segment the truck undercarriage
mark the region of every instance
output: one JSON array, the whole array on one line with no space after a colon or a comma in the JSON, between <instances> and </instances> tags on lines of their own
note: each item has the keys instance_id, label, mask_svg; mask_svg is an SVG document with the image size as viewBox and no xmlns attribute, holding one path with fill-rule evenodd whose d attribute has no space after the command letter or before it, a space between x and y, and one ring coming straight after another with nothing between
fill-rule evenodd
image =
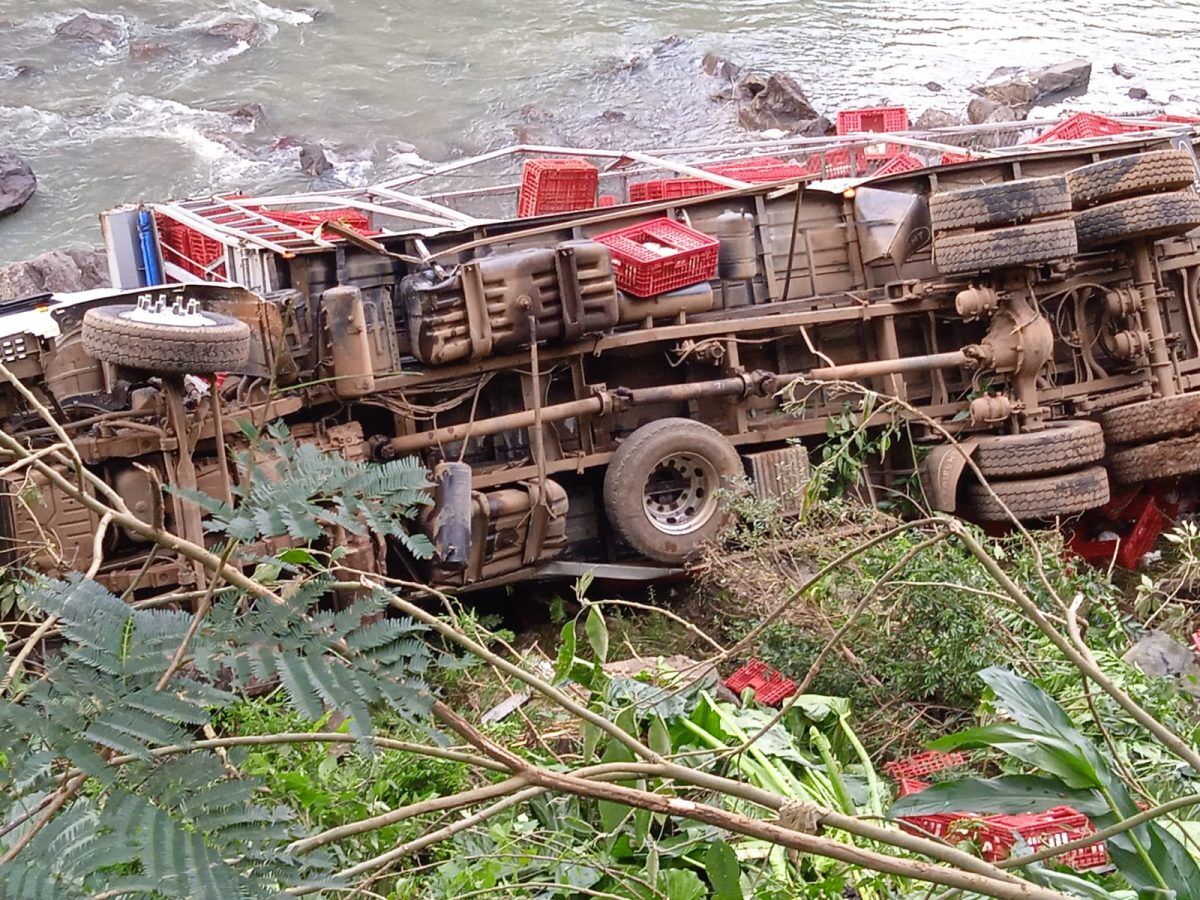
<instances>
[{"instance_id":1,"label":"truck undercarriage","mask_svg":"<svg viewBox=\"0 0 1200 900\"><path fill-rule=\"evenodd\" d=\"M904 421L909 439L874 464L870 484L890 488L918 473L930 506L981 521L1053 520L1105 505L1115 487L1200 472L1200 210L1193 126L1171 125L1102 140L978 151L976 159L940 165L946 135L887 135L935 164L892 175L828 179L836 153L867 153L881 138L772 146L772 154L817 154L820 171L758 184L646 153L621 153L605 174L619 181L617 206L514 219L486 215L514 193L512 185L418 196L399 183L328 196L274 198L294 211L352 210L368 228L327 216L311 230L271 219L269 198L225 198L117 209L102 217L117 291L110 296L9 302L0 317L0 358L13 380L0 385L4 435L37 454L61 440L38 409L50 411L87 467L147 522L203 545L203 516L189 490L231 502L248 475L239 459L251 447L239 423L286 422L293 437L354 459L384 461L417 454L431 475L433 503L422 525L437 549L433 560L418 561L381 541L346 536L356 565L458 589L592 570L645 579L687 564L727 523L721 491L744 477L758 495L785 498L804 485L809 456L857 390L897 399L861 425ZM85 571L92 561L98 514L24 470L8 474L0 499L0 564ZM720 245L711 276L650 293L631 287L610 235L665 219ZM98 578L116 591L194 585L198 575L183 561L154 557L137 531L116 528L107 539ZM624 203L638 168L711 183L712 193ZM179 251L180 228L217 248L206 260Z\"/></svg>"}]
</instances>

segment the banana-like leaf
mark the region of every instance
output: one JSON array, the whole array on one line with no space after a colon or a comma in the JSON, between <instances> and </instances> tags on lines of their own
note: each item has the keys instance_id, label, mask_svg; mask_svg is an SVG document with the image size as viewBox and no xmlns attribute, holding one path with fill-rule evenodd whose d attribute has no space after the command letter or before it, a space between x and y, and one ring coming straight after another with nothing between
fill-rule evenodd
<instances>
[{"instance_id":1,"label":"banana-like leaf","mask_svg":"<svg viewBox=\"0 0 1200 900\"><path fill-rule=\"evenodd\" d=\"M1090 816L1102 815L1109 812L1109 807L1098 792L1091 790L1074 790L1067 787L1059 779L1036 776L1014 775L990 779L972 778L932 785L923 791L897 799L889 811L889 818L964 811L985 814L1010 814L1040 812L1058 806L1069 806Z\"/></svg>"}]
</instances>

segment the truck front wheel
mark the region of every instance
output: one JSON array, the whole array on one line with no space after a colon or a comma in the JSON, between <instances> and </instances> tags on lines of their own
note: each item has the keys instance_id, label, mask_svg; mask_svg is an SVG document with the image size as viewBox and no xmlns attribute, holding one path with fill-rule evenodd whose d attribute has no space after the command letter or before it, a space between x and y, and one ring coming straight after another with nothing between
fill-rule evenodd
<instances>
[{"instance_id":1,"label":"truck front wheel","mask_svg":"<svg viewBox=\"0 0 1200 900\"><path fill-rule=\"evenodd\" d=\"M619 536L633 549L655 561L677 565L695 557L701 547L716 537L728 521L729 513L723 508L717 491L743 472L740 455L724 436L709 426L678 417L654 421L639 428L619 446L605 473L604 502L608 519Z\"/></svg>"}]
</instances>

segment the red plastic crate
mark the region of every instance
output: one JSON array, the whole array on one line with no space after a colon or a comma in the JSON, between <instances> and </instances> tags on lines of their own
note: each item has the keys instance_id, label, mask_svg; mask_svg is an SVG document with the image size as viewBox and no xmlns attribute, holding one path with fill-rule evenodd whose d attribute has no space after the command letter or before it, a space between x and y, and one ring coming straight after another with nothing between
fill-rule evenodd
<instances>
[{"instance_id":1,"label":"red plastic crate","mask_svg":"<svg viewBox=\"0 0 1200 900\"><path fill-rule=\"evenodd\" d=\"M930 836L944 838L949 832L951 827L965 815L961 813L939 813L899 817L898 822L902 830L914 835L924 837Z\"/></svg>"},{"instance_id":2,"label":"red plastic crate","mask_svg":"<svg viewBox=\"0 0 1200 900\"><path fill-rule=\"evenodd\" d=\"M681 177L633 183L629 185L630 202L641 202L701 196L726 190L722 185L690 177Z\"/></svg>"},{"instance_id":3,"label":"red plastic crate","mask_svg":"<svg viewBox=\"0 0 1200 900\"><path fill-rule=\"evenodd\" d=\"M897 792L899 797L903 797L918 793L928 788L930 783L914 778L902 777L897 779Z\"/></svg>"},{"instance_id":4,"label":"red plastic crate","mask_svg":"<svg viewBox=\"0 0 1200 900\"><path fill-rule=\"evenodd\" d=\"M961 817L949 826L947 837L969 837L975 840L984 859L995 862L1008 858L1019 839L1024 841L1031 851L1036 852L1047 847L1057 846L1093 833L1095 829L1087 817L1068 807L1056 807L1041 813L987 816L977 818ZM1055 859L1078 871L1108 865L1109 858L1103 842L1071 851Z\"/></svg>"},{"instance_id":5,"label":"red plastic crate","mask_svg":"<svg viewBox=\"0 0 1200 900\"><path fill-rule=\"evenodd\" d=\"M704 167L706 171L752 183L766 183L807 177L809 173L806 166L773 157L758 157L715 164Z\"/></svg>"},{"instance_id":6,"label":"red plastic crate","mask_svg":"<svg viewBox=\"0 0 1200 900\"><path fill-rule=\"evenodd\" d=\"M965 765L966 757L960 752L942 753L938 751L929 750L904 759L892 761L885 764L884 768L891 777L896 780L903 778L916 778L955 766Z\"/></svg>"},{"instance_id":7,"label":"red plastic crate","mask_svg":"<svg viewBox=\"0 0 1200 900\"><path fill-rule=\"evenodd\" d=\"M866 152L866 148L856 147L852 153L850 148L837 147L824 152L822 160L822 153L812 153L806 161L805 167L809 174L818 178L834 178L859 177L867 174L873 159L886 158L882 156L872 156Z\"/></svg>"},{"instance_id":8,"label":"red plastic crate","mask_svg":"<svg viewBox=\"0 0 1200 900\"><path fill-rule=\"evenodd\" d=\"M591 164L578 158L529 160L525 162L518 201L518 218L545 214L595 208L599 181L599 169Z\"/></svg>"},{"instance_id":9,"label":"red plastic crate","mask_svg":"<svg viewBox=\"0 0 1200 900\"><path fill-rule=\"evenodd\" d=\"M606 208L618 206L618 198L613 195L602 195L598 197L597 208Z\"/></svg>"},{"instance_id":10,"label":"red plastic crate","mask_svg":"<svg viewBox=\"0 0 1200 900\"><path fill-rule=\"evenodd\" d=\"M159 213L155 213L155 221L158 233L160 250L165 263L173 264L198 277L204 278L214 276L225 278L224 264L209 272L208 267L225 256L225 245L177 221Z\"/></svg>"},{"instance_id":11,"label":"red plastic crate","mask_svg":"<svg viewBox=\"0 0 1200 900\"><path fill-rule=\"evenodd\" d=\"M760 661L752 658L748 663L739 668L725 680L725 686L738 695L747 688L752 688L755 692L755 697L758 702L768 705L775 705L796 693L797 687L793 681Z\"/></svg>"},{"instance_id":12,"label":"red plastic crate","mask_svg":"<svg viewBox=\"0 0 1200 900\"><path fill-rule=\"evenodd\" d=\"M902 152L890 158L878 169L873 173L876 177L917 170L925 167L925 162L918 157L910 153Z\"/></svg>"},{"instance_id":13,"label":"red plastic crate","mask_svg":"<svg viewBox=\"0 0 1200 900\"><path fill-rule=\"evenodd\" d=\"M1082 112L1074 114L1027 143L1032 144L1041 144L1056 141L1073 140L1134 132L1141 130L1139 126L1126 124L1110 117L1091 113Z\"/></svg>"},{"instance_id":14,"label":"red plastic crate","mask_svg":"<svg viewBox=\"0 0 1200 900\"><path fill-rule=\"evenodd\" d=\"M713 278L716 274L719 246L717 239L664 217L598 236L594 239L609 248L618 287L633 296L650 297L687 287ZM663 255L643 245L654 243L675 251L670 255Z\"/></svg>"},{"instance_id":15,"label":"red plastic crate","mask_svg":"<svg viewBox=\"0 0 1200 900\"><path fill-rule=\"evenodd\" d=\"M810 177L811 173L807 166L789 162L775 157L756 157L708 165L701 167L706 171L754 184ZM726 186L692 177L680 177L632 183L629 187L630 202L639 202L700 196L727 190Z\"/></svg>"},{"instance_id":16,"label":"red plastic crate","mask_svg":"<svg viewBox=\"0 0 1200 900\"><path fill-rule=\"evenodd\" d=\"M968 154L946 153L941 156L940 164L947 165L971 162L974 158Z\"/></svg>"},{"instance_id":17,"label":"red plastic crate","mask_svg":"<svg viewBox=\"0 0 1200 900\"><path fill-rule=\"evenodd\" d=\"M1200 117L1172 114L1161 114L1152 118L1152 121L1157 122L1181 124L1192 124L1190 125L1200 124Z\"/></svg>"},{"instance_id":18,"label":"red plastic crate","mask_svg":"<svg viewBox=\"0 0 1200 900\"><path fill-rule=\"evenodd\" d=\"M283 224L308 232L315 230L318 226L326 222L334 221L362 235L367 236L378 234L378 230L372 230L368 217L358 210L349 207L318 210L299 211L274 209L254 209L260 214ZM337 239L337 235L328 235L329 238Z\"/></svg>"},{"instance_id":19,"label":"red plastic crate","mask_svg":"<svg viewBox=\"0 0 1200 900\"><path fill-rule=\"evenodd\" d=\"M867 132L878 133L905 131L909 129L909 119L906 106L863 108L839 111L837 115L836 130L838 135Z\"/></svg>"}]
</instances>

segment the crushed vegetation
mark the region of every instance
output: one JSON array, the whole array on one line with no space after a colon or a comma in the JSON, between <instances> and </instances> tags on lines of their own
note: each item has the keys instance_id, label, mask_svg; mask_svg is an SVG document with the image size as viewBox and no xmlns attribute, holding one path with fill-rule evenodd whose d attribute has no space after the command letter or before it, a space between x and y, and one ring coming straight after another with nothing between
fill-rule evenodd
<instances>
[{"instance_id":1,"label":"crushed vegetation","mask_svg":"<svg viewBox=\"0 0 1200 900\"><path fill-rule=\"evenodd\" d=\"M1179 633L1189 626L1200 544L1194 525L1178 526L1157 569L1125 584L1068 556L1057 532L990 537L949 517L898 518L861 506L839 490L839 452L814 474L799 517L784 516L781 504L731 494L739 520L683 596L613 597L585 578L548 606L554 628L531 640L439 593L353 574L328 536L366 511L378 529L406 534L417 512L421 473L399 466L372 475L292 446L282 430L263 434L296 476L249 489L212 521L223 547L303 528L311 543L261 559L254 581L218 561L200 604L169 595L131 605L80 574L59 582L7 570L0 593L5 619L0 745L0 896L46 898L360 896L405 900L472 897L767 898L907 898L962 891L968 896L1118 898L1200 895L1200 720L1188 677L1149 676L1124 660L1151 626ZM1018 866L989 843L989 817L1037 814L1066 805L1091 822L1075 839L1104 830L1104 848L1101 867L1076 871L1054 856ZM801 690L776 710L728 693L718 678L755 656L800 682ZM961 764L930 774L931 786L898 798L887 764L929 747L966 753ZM897 819L949 811L969 810L944 837L895 827Z\"/></svg>"}]
</instances>

